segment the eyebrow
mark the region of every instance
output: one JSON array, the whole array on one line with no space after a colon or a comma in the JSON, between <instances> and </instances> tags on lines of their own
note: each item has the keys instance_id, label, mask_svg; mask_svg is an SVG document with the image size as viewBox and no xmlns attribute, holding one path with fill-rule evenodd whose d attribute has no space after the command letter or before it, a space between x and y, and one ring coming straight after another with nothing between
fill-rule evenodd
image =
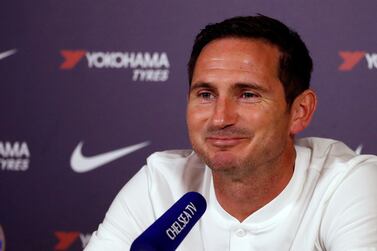
<instances>
[{"instance_id":1,"label":"eyebrow","mask_svg":"<svg viewBox=\"0 0 377 251\"><path fill-rule=\"evenodd\" d=\"M190 92L196 89L203 88L209 89L214 88L212 84L205 82L198 82L196 83L192 83L190 86L189 92L190 90Z\"/></svg>"},{"instance_id":2,"label":"eyebrow","mask_svg":"<svg viewBox=\"0 0 377 251\"><path fill-rule=\"evenodd\" d=\"M268 88L263 87L255 83L249 82L250 83L236 82L232 87L232 89L251 89L260 92L267 92L268 90ZM192 83L190 87L190 92L197 89L201 88L212 89L216 87L212 84L207 82L198 82L196 83Z\"/></svg>"},{"instance_id":3,"label":"eyebrow","mask_svg":"<svg viewBox=\"0 0 377 251\"><path fill-rule=\"evenodd\" d=\"M236 83L234 87L238 89L251 89L256 91L261 92L263 93L268 91L268 88L262 86L255 83L249 82L251 83Z\"/></svg>"}]
</instances>

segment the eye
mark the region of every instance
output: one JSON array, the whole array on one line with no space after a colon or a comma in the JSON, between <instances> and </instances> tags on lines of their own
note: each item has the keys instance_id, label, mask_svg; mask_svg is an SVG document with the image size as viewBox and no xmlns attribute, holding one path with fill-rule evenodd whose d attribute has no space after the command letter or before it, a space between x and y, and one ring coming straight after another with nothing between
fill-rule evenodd
<instances>
[{"instance_id":1,"label":"eye","mask_svg":"<svg viewBox=\"0 0 377 251\"><path fill-rule=\"evenodd\" d=\"M198 97L203 99L205 100L209 100L214 98L214 96L211 92L207 91L202 91L198 93Z\"/></svg>"},{"instance_id":2,"label":"eye","mask_svg":"<svg viewBox=\"0 0 377 251\"><path fill-rule=\"evenodd\" d=\"M253 91L247 90L246 91L242 91L239 97L239 99L241 102L250 103L256 103L260 101L261 96Z\"/></svg>"},{"instance_id":3,"label":"eye","mask_svg":"<svg viewBox=\"0 0 377 251\"><path fill-rule=\"evenodd\" d=\"M241 98L245 99L249 99L258 97L258 95L254 93L250 92L244 92L241 94Z\"/></svg>"}]
</instances>

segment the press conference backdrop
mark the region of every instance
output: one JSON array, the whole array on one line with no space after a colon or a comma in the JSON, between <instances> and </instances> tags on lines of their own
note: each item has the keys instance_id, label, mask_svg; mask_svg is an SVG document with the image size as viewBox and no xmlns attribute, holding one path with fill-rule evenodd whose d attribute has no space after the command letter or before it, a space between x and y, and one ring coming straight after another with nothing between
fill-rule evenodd
<instances>
[{"instance_id":1,"label":"press conference backdrop","mask_svg":"<svg viewBox=\"0 0 377 251\"><path fill-rule=\"evenodd\" d=\"M179 148L189 148L185 122L185 110L188 85L186 65L195 34L207 23L220 21L231 16L261 13L278 18L299 32L309 48L314 61L312 85L319 97L318 109L311 126L299 136L331 137L344 141L353 149L363 153L377 153L377 20L377 2L373 0L355 1L244 0L192 1L143 0L71 1L15 1L0 2L0 251L45 250L82 250L104 216L111 202L119 190L143 165L147 156L156 151Z\"/></svg>"}]
</instances>

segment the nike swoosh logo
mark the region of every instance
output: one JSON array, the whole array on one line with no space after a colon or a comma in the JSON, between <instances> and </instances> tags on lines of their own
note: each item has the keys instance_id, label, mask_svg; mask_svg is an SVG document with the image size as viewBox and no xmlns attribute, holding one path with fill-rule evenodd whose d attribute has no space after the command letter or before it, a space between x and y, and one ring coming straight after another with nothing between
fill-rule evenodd
<instances>
[{"instance_id":1,"label":"nike swoosh logo","mask_svg":"<svg viewBox=\"0 0 377 251\"><path fill-rule=\"evenodd\" d=\"M18 51L15 49L11 49L13 50L10 50L0 53L0 60L1 60L12 55L16 53Z\"/></svg>"},{"instance_id":2,"label":"nike swoosh logo","mask_svg":"<svg viewBox=\"0 0 377 251\"><path fill-rule=\"evenodd\" d=\"M363 147L363 145L361 144L355 149L355 153L359 155L361 154Z\"/></svg>"},{"instance_id":3,"label":"nike swoosh logo","mask_svg":"<svg viewBox=\"0 0 377 251\"><path fill-rule=\"evenodd\" d=\"M129 146L119 149L115 150L89 157L83 156L82 151L83 142L79 143L73 152L70 161L71 167L75 172L82 173L90 171L95 169L106 164L122 157L140 149L150 144L151 143L147 141L141 143Z\"/></svg>"}]
</instances>

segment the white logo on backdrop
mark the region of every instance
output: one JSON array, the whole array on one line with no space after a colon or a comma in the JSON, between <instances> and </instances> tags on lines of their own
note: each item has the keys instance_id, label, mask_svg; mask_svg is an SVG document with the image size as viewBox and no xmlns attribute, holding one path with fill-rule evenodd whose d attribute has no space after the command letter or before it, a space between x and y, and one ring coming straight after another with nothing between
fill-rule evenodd
<instances>
[{"instance_id":1,"label":"white logo on backdrop","mask_svg":"<svg viewBox=\"0 0 377 251\"><path fill-rule=\"evenodd\" d=\"M170 65L166 52L160 53L156 52L152 54L147 52L143 53L139 52L138 53L108 52L87 52L86 55L88 62L89 68L95 67L96 68L133 68L133 81L158 81L163 82L167 80L169 72L167 69L169 69Z\"/></svg>"},{"instance_id":2,"label":"white logo on backdrop","mask_svg":"<svg viewBox=\"0 0 377 251\"><path fill-rule=\"evenodd\" d=\"M361 154L363 147L363 145L361 144L355 149L355 153L359 155Z\"/></svg>"},{"instance_id":3,"label":"white logo on backdrop","mask_svg":"<svg viewBox=\"0 0 377 251\"><path fill-rule=\"evenodd\" d=\"M122 157L140 149L145 147L151 143L147 141L141 143L129 146L124 147L120 149L114 150L104 153L88 157L87 157L82 154L82 150L83 142L80 142L75 149L72 154L70 164L71 162L71 168L76 172L81 173L90 171L95 169L106 164Z\"/></svg>"},{"instance_id":4,"label":"white logo on backdrop","mask_svg":"<svg viewBox=\"0 0 377 251\"><path fill-rule=\"evenodd\" d=\"M10 50L0 53L0 60L1 60L12 55L16 53L18 51L15 49L11 49L13 50Z\"/></svg>"},{"instance_id":5,"label":"white logo on backdrop","mask_svg":"<svg viewBox=\"0 0 377 251\"><path fill-rule=\"evenodd\" d=\"M76 67L76 66L82 59L85 56L87 60L88 66L91 69L132 69L132 81L159 82L164 82L168 80L169 74L170 63L166 52L116 52L103 52L99 51L91 52L84 50L63 50L59 53L64 57L64 62L59 66L63 70L70 70Z\"/></svg>"},{"instance_id":6,"label":"white logo on backdrop","mask_svg":"<svg viewBox=\"0 0 377 251\"><path fill-rule=\"evenodd\" d=\"M30 152L28 146L26 142L1 142L0 140L0 167L2 171L25 171L29 168L30 160Z\"/></svg>"}]
</instances>

